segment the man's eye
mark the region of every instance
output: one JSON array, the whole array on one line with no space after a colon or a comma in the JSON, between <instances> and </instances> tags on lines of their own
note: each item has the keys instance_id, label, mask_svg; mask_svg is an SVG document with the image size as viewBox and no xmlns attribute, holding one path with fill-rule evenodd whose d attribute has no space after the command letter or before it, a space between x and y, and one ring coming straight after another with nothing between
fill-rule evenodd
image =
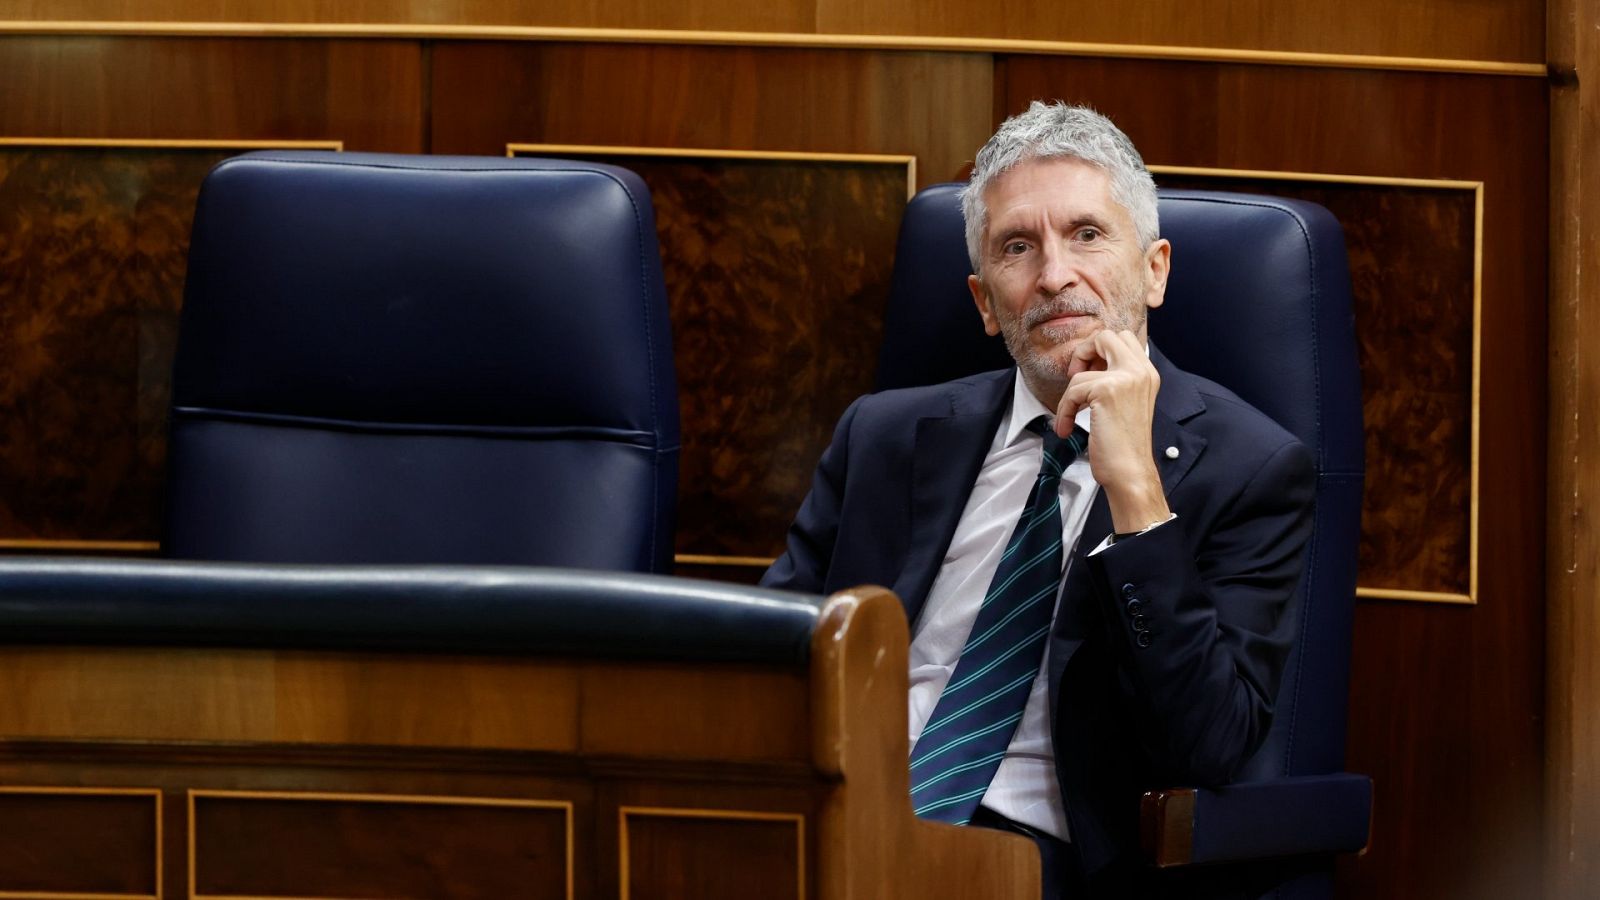
<instances>
[{"instance_id":1,"label":"man's eye","mask_svg":"<svg viewBox=\"0 0 1600 900\"><path fill-rule=\"evenodd\" d=\"M1009 255L1016 255L1027 252L1028 247L1027 243L1022 241L1013 241L1004 245L1003 252Z\"/></svg>"},{"instance_id":2,"label":"man's eye","mask_svg":"<svg viewBox=\"0 0 1600 900\"><path fill-rule=\"evenodd\" d=\"M1082 228L1077 234L1078 241L1091 242L1100 238L1101 234L1098 229L1092 228Z\"/></svg>"}]
</instances>

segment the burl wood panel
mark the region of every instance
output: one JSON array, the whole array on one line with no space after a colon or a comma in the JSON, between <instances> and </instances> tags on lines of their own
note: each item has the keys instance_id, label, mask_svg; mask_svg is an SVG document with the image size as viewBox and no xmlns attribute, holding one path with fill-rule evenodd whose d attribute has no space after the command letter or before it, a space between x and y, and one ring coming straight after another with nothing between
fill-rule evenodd
<instances>
[{"instance_id":1,"label":"burl wood panel","mask_svg":"<svg viewBox=\"0 0 1600 900\"><path fill-rule=\"evenodd\" d=\"M206 895L391 898L432 897L499 899L509 897L566 899L568 870L567 810L559 808L392 802L357 799L284 799L204 796L194 798L195 894Z\"/></svg>"},{"instance_id":2,"label":"burl wood panel","mask_svg":"<svg viewBox=\"0 0 1600 900\"><path fill-rule=\"evenodd\" d=\"M231 153L218 150L57 149L0 147L0 538L151 540L158 532L166 411L190 226L198 186L210 167Z\"/></svg>"},{"instance_id":3,"label":"burl wood panel","mask_svg":"<svg viewBox=\"0 0 1600 900\"><path fill-rule=\"evenodd\" d=\"M626 166L640 174L652 191L672 321L683 439L680 468L677 549L684 553L771 557L781 551L784 532L809 487L813 467L847 403L871 388L899 221L906 199L907 172L905 164L606 155L593 158Z\"/></svg>"},{"instance_id":4,"label":"burl wood panel","mask_svg":"<svg viewBox=\"0 0 1600 900\"><path fill-rule=\"evenodd\" d=\"M802 867L806 862L800 857L799 835L804 823L797 820L775 820L670 816L624 809L623 900L677 900L690 897L700 900L745 900L753 897L802 900Z\"/></svg>"},{"instance_id":5,"label":"burl wood panel","mask_svg":"<svg viewBox=\"0 0 1600 900\"><path fill-rule=\"evenodd\" d=\"M20 896L47 893L155 895L157 891L157 816L155 796L93 795L73 793L11 793L0 790L0 896Z\"/></svg>"},{"instance_id":6,"label":"burl wood panel","mask_svg":"<svg viewBox=\"0 0 1600 900\"><path fill-rule=\"evenodd\" d=\"M1318 203L1331 210L1344 228L1353 290L1366 438L1366 474L1358 582L1361 587L1467 594L1469 587L1475 196L1471 190L1163 174L1156 179L1163 186L1237 191L1291 197ZM1182 246L1174 247L1174 265L1183 266Z\"/></svg>"},{"instance_id":7,"label":"burl wood panel","mask_svg":"<svg viewBox=\"0 0 1600 900\"><path fill-rule=\"evenodd\" d=\"M1540 880L1545 522L1547 179L1548 85L1528 79L1124 61L1014 57L1001 61L1001 111L1014 112L1036 95L1092 102L1126 129L1151 164L1484 181L1483 279L1479 605L1471 607L1391 602L1359 603L1355 627L1347 767L1374 776L1376 792L1371 850L1341 865L1341 894L1353 898L1446 897L1479 900L1523 895Z\"/></svg>"}]
</instances>

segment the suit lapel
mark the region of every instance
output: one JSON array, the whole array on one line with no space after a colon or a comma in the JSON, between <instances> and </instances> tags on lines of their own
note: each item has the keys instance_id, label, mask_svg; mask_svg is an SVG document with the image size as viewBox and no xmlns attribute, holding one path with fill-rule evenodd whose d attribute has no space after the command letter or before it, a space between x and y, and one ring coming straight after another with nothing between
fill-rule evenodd
<instances>
[{"instance_id":1,"label":"suit lapel","mask_svg":"<svg viewBox=\"0 0 1600 900\"><path fill-rule=\"evenodd\" d=\"M1015 371L1010 369L963 380L952 384L949 415L925 417L917 421L912 460L912 492L910 550L893 589L906 605L907 618L914 625L963 511L1000 418L1010 400Z\"/></svg>"}]
</instances>

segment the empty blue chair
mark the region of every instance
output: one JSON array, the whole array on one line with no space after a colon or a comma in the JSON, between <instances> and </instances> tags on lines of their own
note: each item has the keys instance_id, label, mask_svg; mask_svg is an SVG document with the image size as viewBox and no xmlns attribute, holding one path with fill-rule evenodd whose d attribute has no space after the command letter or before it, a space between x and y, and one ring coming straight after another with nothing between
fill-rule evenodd
<instances>
[{"instance_id":1,"label":"empty blue chair","mask_svg":"<svg viewBox=\"0 0 1600 900\"><path fill-rule=\"evenodd\" d=\"M671 567L679 434L671 341L650 195L638 176L613 166L554 160L266 151L224 161L204 181L196 213L173 384L164 544L166 555L188 559L291 562L520 564L663 572Z\"/></svg>"}]
</instances>

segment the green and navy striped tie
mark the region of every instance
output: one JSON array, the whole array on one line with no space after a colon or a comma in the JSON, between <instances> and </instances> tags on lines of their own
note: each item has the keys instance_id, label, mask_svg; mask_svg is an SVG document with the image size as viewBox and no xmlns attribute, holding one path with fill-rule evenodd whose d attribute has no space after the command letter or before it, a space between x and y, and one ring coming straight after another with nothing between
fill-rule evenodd
<instances>
[{"instance_id":1,"label":"green and navy striped tie","mask_svg":"<svg viewBox=\"0 0 1600 900\"><path fill-rule=\"evenodd\" d=\"M1062 528L1058 499L1061 472L1087 447L1088 432L1078 427L1065 439L1057 437L1042 415L1029 424L1030 431L1044 431L1043 463L1023 511L1007 545L956 666L910 755L912 804L918 817L964 825L970 820L995 773L1021 719L1031 687L1041 665L1062 569Z\"/></svg>"}]
</instances>

